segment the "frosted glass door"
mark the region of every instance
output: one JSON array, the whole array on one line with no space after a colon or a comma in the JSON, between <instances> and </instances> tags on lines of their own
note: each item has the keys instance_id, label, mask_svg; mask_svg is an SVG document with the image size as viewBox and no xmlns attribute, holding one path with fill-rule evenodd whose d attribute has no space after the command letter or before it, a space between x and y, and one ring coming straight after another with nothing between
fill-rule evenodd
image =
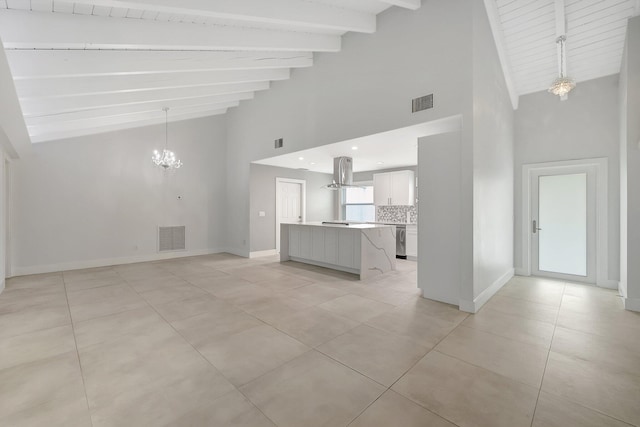
<instances>
[{"instance_id":1,"label":"frosted glass door","mask_svg":"<svg viewBox=\"0 0 640 427\"><path fill-rule=\"evenodd\" d=\"M580 276L587 276L587 173L582 173L562 175L539 176L538 189L538 248L538 270L546 272Z\"/></svg>"}]
</instances>

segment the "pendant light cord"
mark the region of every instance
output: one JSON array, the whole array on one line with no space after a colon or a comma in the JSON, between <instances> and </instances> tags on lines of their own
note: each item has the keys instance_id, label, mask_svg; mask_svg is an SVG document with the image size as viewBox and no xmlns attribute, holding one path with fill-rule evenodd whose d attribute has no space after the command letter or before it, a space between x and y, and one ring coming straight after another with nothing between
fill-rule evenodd
<instances>
[{"instance_id":1,"label":"pendant light cord","mask_svg":"<svg viewBox=\"0 0 640 427\"><path fill-rule=\"evenodd\" d=\"M164 108L165 114L165 149L168 149L168 107L166 107Z\"/></svg>"}]
</instances>

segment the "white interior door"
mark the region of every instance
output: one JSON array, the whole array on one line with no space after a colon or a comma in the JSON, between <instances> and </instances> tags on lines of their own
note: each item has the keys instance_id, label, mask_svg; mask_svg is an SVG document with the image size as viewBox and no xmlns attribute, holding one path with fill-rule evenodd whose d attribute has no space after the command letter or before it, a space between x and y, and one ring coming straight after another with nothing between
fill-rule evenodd
<instances>
[{"instance_id":1,"label":"white interior door","mask_svg":"<svg viewBox=\"0 0 640 427\"><path fill-rule=\"evenodd\" d=\"M276 183L276 249L279 254L280 247L280 224L285 223L297 223L304 222L305 218L305 181L289 179L277 178Z\"/></svg>"},{"instance_id":2,"label":"white interior door","mask_svg":"<svg viewBox=\"0 0 640 427\"><path fill-rule=\"evenodd\" d=\"M543 170L537 171L531 175L531 215L532 221L530 225L531 238L532 274L568 280L596 283L596 192L595 169L588 166L574 167L570 166L547 171Z\"/></svg>"}]
</instances>

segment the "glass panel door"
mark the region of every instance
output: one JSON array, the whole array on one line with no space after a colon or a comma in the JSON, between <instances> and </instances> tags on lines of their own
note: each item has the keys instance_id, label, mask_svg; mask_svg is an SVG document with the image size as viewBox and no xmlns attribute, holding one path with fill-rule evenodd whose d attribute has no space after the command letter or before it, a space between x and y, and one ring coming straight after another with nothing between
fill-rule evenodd
<instances>
[{"instance_id":1,"label":"glass panel door","mask_svg":"<svg viewBox=\"0 0 640 427\"><path fill-rule=\"evenodd\" d=\"M539 213L538 217L539 249L539 270L556 273L583 276L587 277L587 173L545 176L539 176Z\"/></svg>"}]
</instances>

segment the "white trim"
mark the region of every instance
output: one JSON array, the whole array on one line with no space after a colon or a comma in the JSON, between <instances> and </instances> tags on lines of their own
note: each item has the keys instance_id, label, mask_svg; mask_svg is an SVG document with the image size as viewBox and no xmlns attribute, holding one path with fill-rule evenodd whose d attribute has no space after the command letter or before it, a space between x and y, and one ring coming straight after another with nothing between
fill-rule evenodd
<instances>
[{"instance_id":1,"label":"white trim","mask_svg":"<svg viewBox=\"0 0 640 427\"><path fill-rule=\"evenodd\" d=\"M5 222L4 226L5 228L5 251L4 255L5 277L11 277L12 271L12 228L13 206L13 198L12 159L5 153L4 159L5 163L5 184L5 195L4 206Z\"/></svg>"},{"instance_id":2,"label":"white trim","mask_svg":"<svg viewBox=\"0 0 640 427\"><path fill-rule=\"evenodd\" d=\"M304 180L289 178L276 177L275 181L276 185L276 198L275 202L276 208L275 221L274 228L275 226L276 244L276 252L279 252L279 237L280 233L279 228L280 208L280 183L294 183L301 184L301 205L302 203L301 212L301 221L302 223L306 222L306 180Z\"/></svg>"},{"instance_id":3,"label":"white trim","mask_svg":"<svg viewBox=\"0 0 640 427\"><path fill-rule=\"evenodd\" d=\"M518 268L518 275L531 276L531 235L530 230L531 220L531 176L536 170L584 166L593 166L596 170L596 280L596 286L610 287L608 276L609 266L608 249L608 158L593 158L531 164L522 165L522 227L520 231L522 236L522 254L521 259L522 267Z\"/></svg>"},{"instance_id":4,"label":"white trim","mask_svg":"<svg viewBox=\"0 0 640 427\"><path fill-rule=\"evenodd\" d=\"M620 285L619 281L615 280L604 280L606 281L598 282L597 281L596 286L608 289L617 290L619 290L619 285Z\"/></svg>"},{"instance_id":5,"label":"white trim","mask_svg":"<svg viewBox=\"0 0 640 427\"><path fill-rule=\"evenodd\" d=\"M229 252L223 249L206 249L200 250L153 254L128 257L101 259L81 261L24 267L14 267L15 277L24 275L39 274L99 267L119 265L163 260L188 257L214 254L218 253Z\"/></svg>"},{"instance_id":6,"label":"white trim","mask_svg":"<svg viewBox=\"0 0 640 427\"><path fill-rule=\"evenodd\" d=\"M250 252L249 257L250 259L256 258L269 256L276 255L278 253L276 249L269 249L271 250L256 251Z\"/></svg>"},{"instance_id":7,"label":"white trim","mask_svg":"<svg viewBox=\"0 0 640 427\"><path fill-rule=\"evenodd\" d=\"M513 109L517 111L519 103L519 95L516 88L511 69L506 48L506 44L498 9L495 0L484 0L485 7L492 32L494 41L501 66Z\"/></svg>"},{"instance_id":8,"label":"white trim","mask_svg":"<svg viewBox=\"0 0 640 427\"><path fill-rule=\"evenodd\" d=\"M624 298L624 302L625 308L626 310L640 312L640 299L636 298Z\"/></svg>"},{"instance_id":9,"label":"white trim","mask_svg":"<svg viewBox=\"0 0 640 427\"><path fill-rule=\"evenodd\" d=\"M515 269L510 269L495 281L486 289L474 298L473 302L464 300L460 300L459 309L462 311L472 313L477 313L480 309L485 304L510 280L514 277Z\"/></svg>"},{"instance_id":10,"label":"white trim","mask_svg":"<svg viewBox=\"0 0 640 427\"><path fill-rule=\"evenodd\" d=\"M618 285L618 292L621 297L625 298L627 297L626 288L627 287L623 286L623 282L619 280Z\"/></svg>"},{"instance_id":11,"label":"white trim","mask_svg":"<svg viewBox=\"0 0 640 427\"><path fill-rule=\"evenodd\" d=\"M520 276L530 276L530 273L528 272L523 268L517 267L519 268L515 268L515 275Z\"/></svg>"}]
</instances>

